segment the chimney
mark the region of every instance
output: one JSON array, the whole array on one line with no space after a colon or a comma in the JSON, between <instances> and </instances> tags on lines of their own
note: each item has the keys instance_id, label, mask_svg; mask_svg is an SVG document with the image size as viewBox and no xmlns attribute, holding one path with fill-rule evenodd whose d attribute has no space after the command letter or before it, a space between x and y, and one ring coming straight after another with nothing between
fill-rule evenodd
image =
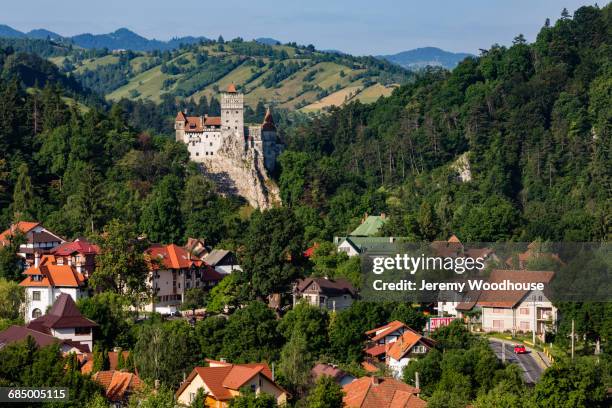
<instances>
[{"instance_id":1,"label":"chimney","mask_svg":"<svg viewBox=\"0 0 612 408\"><path fill-rule=\"evenodd\" d=\"M39 266L40 260L40 253L37 251L35 251L34 256L34 266L37 268Z\"/></svg>"},{"instance_id":2,"label":"chimney","mask_svg":"<svg viewBox=\"0 0 612 408\"><path fill-rule=\"evenodd\" d=\"M372 375L371 380L372 385L379 385L380 383L380 378L377 376L373 376Z\"/></svg>"}]
</instances>

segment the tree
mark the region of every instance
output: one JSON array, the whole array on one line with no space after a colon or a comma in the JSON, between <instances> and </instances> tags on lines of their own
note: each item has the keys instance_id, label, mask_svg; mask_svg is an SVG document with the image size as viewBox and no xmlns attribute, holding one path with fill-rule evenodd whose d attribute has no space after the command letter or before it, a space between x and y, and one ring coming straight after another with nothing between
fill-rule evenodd
<instances>
[{"instance_id":1,"label":"tree","mask_svg":"<svg viewBox=\"0 0 612 408\"><path fill-rule=\"evenodd\" d=\"M35 208L34 207L34 190L30 176L28 167L26 163L22 163L18 169L18 175L13 194L13 207L14 221L18 221L30 219L34 217Z\"/></svg>"},{"instance_id":2,"label":"tree","mask_svg":"<svg viewBox=\"0 0 612 408\"><path fill-rule=\"evenodd\" d=\"M183 302L181 306L182 310L191 310L195 317L195 310L203 307L206 305L207 299L206 293L203 289L199 288L190 288L185 293Z\"/></svg>"},{"instance_id":3,"label":"tree","mask_svg":"<svg viewBox=\"0 0 612 408\"><path fill-rule=\"evenodd\" d=\"M305 302L300 302L288 312L285 315L280 321L278 325L278 330L287 341L291 340L295 333L299 333L304 335L307 343L307 351L315 357L320 356L327 353L329 345L328 331L329 321L329 315L326 310L311 305Z\"/></svg>"},{"instance_id":4,"label":"tree","mask_svg":"<svg viewBox=\"0 0 612 408\"><path fill-rule=\"evenodd\" d=\"M23 270L24 263L22 258L17 255L20 245L25 244L25 235L20 231L18 230L13 233L8 235L6 238L7 241L5 245L0 246L0 277L9 280L16 281L22 278L21 274Z\"/></svg>"},{"instance_id":5,"label":"tree","mask_svg":"<svg viewBox=\"0 0 612 408\"><path fill-rule=\"evenodd\" d=\"M231 274L226 276L215 286L211 289L207 306L207 310L211 312L220 312L224 311L226 307L232 309L238 306L238 301L240 293L240 289L238 285L238 279L235 274Z\"/></svg>"},{"instance_id":6,"label":"tree","mask_svg":"<svg viewBox=\"0 0 612 408\"><path fill-rule=\"evenodd\" d=\"M200 408L205 407L207 394L204 388L200 388L196 393L195 397L193 400L190 405L191 408Z\"/></svg>"},{"instance_id":7,"label":"tree","mask_svg":"<svg viewBox=\"0 0 612 408\"><path fill-rule=\"evenodd\" d=\"M149 387L146 387L139 392L132 394L129 399L128 408L175 408L176 406L173 389L163 386L161 388L154 390Z\"/></svg>"},{"instance_id":8,"label":"tree","mask_svg":"<svg viewBox=\"0 0 612 408\"><path fill-rule=\"evenodd\" d=\"M143 255L144 248L142 242L136 239L137 235L133 226L115 219L105 226L103 233L95 239L101 249L96 259L96 272L90 279L90 284L98 291L112 291L118 294L127 294L133 302L138 303L140 295L145 291L145 285L148 268Z\"/></svg>"},{"instance_id":9,"label":"tree","mask_svg":"<svg viewBox=\"0 0 612 408\"><path fill-rule=\"evenodd\" d=\"M434 339L442 349L468 349L473 344L474 340L473 335L471 335L465 326L461 321L456 320L447 326L444 326L437 329L431 334L432 339Z\"/></svg>"},{"instance_id":10,"label":"tree","mask_svg":"<svg viewBox=\"0 0 612 408\"><path fill-rule=\"evenodd\" d=\"M424 314L418 311L414 308L408 303L399 303L393 310L389 318L389 321L398 320L404 323L414 330L417 331L421 331L425 327L427 320Z\"/></svg>"},{"instance_id":11,"label":"tree","mask_svg":"<svg viewBox=\"0 0 612 408\"><path fill-rule=\"evenodd\" d=\"M261 393L257 395L249 389L242 390L240 395L230 400L229 405L230 408L276 408L278 405L274 396L265 393Z\"/></svg>"},{"instance_id":12,"label":"tree","mask_svg":"<svg viewBox=\"0 0 612 408\"><path fill-rule=\"evenodd\" d=\"M98 323L98 326L94 330L94 334L97 344L101 345L103 349L110 350L115 347L128 347L131 343L130 329L132 326L132 322L128 312L129 300L120 294L112 292L103 292L90 297L79 299L78 304L78 308L84 316Z\"/></svg>"},{"instance_id":13,"label":"tree","mask_svg":"<svg viewBox=\"0 0 612 408\"><path fill-rule=\"evenodd\" d=\"M244 240L245 250L242 256L241 263L243 270L234 272L243 288L244 296L249 299L262 298L273 293L281 293L287 291L292 283L300 274L299 266L302 260L302 239L303 231L302 227L289 208L281 207L254 213Z\"/></svg>"},{"instance_id":14,"label":"tree","mask_svg":"<svg viewBox=\"0 0 612 408\"><path fill-rule=\"evenodd\" d=\"M224 333L224 338L221 353L230 361L236 363L244 362L269 361L277 359L282 342L278 333L276 317L273 311L265 304L259 301L253 301L243 308L236 311L228 320Z\"/></svg>"},{"instance_id":15,"label":"tree","mask_svg":"<svg viewBox=\"0 0 612 408\"><path fill-rule=\"evenodd\" d=\"M23 318L23 305L25 302L25 289L17 284L17 283L0 278L0 331L9 324L13 323L18 324L22 322Z\"/></svg>"},{"instance_id":16,"label":"tree","mask_svg":"<svg viewBox=\"0 0 612 408\"><path fill-rule=\"evenodd\" d=\"M183 236L183 219L180 210L181 206L182 188L181 181L176 175L167 175L154 188L152 192L145 202L140 223L142 230L146 233L148 238L154 242L168 243L179 242Z\"/></svg>"},{"instance_id":17,"label":"tree","mask_svg":"<svg viewBox=\"0 0 612 408\"><path fill-rule=\"evenodd\" d=\"M573 407L580 408L585 407L604 407L606 398L606 388L603 381L604 370L608 365L599 363L592 357L579 357L574 362L564 361L558 361L545 371L540 380L535 387L531 402L534 407L566 408Z\"/></svg>"},{"instance_id":18,"label":"tree","mask_svg":"<svg viewBox=\"0 0 612 408\"><path fill-rule=\"evenodd\" d=\"M179 385L184 375L188 374L201 360L201 356L197 351L199 347L194 331L188 323L182 320L178 320L166 322L160 322L155 318L140 327L136 336L136 343L132 351L134 364L139 374L143 379L151 381L158 380L169 387L174 388Z\"/></svg>"},{"instance_id":19,"label":"tree","mask_svg":"<svg viewBox=\"0 0 612 408\"><path fill-rule=\"evenodd\" d=\"M306 338L304 334L298 331L294 331L289 341L282 347L279 369L283 379L297 396L302 396L304 393L309 381L312 358L309 352Z\"/></svg>"},{"instance_id":20,"label":"tree","mask_svg":"<svg viewBox=\"0 0 612 408\"><path fill-rule=\"evenodd\" d=\"M322 375L317 381L314 388L311 391L307 399L307 408L339 408L343 407L343 401L344 393L340 385L330 376Z\"/></svg>"}]
</instances>

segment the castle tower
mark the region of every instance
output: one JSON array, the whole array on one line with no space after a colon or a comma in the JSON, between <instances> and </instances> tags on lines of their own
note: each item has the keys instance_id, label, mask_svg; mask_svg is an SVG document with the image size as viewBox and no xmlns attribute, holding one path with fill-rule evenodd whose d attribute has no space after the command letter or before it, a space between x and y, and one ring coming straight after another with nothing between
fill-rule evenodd
<instances>
[{"instance_id":1,"label":"castle tower","mask_svg":"<svg viewBox=\"0 0 612 408\"><path fill-rule=\"evenodd\" d=\"M180 111L177 115L175 119L175 128L176 134L175 139L176 141L185 142L185 129L187 121L186 114L185 116L184 112Z\"/></svg>"},{"instance_id":2,"label":"castle tower","mask_svg":"<svg viewBox=\"0 0 612 408\"><path fill-rule=\"evenodd\" d=\"M271 110L268 106L261 128L261 135L262 151L264 158L265 166L270 170L274 169L277 157L279 153L277 141L277 131L272 114Z\"/></svg>"},{"instance_id":3,"label":"castle tower","mask_svg":"<svg viewBox=\"0 0 612 408\"><path fill-rule=\"evenodd\" d=\"M234 84L230 84L227 89L227 91L222 94L221 101L221 125L223 130L231 130L233 134L236 134L244 138L244 94L237 92L236 88Z\"/></svg>"}]
</instances>

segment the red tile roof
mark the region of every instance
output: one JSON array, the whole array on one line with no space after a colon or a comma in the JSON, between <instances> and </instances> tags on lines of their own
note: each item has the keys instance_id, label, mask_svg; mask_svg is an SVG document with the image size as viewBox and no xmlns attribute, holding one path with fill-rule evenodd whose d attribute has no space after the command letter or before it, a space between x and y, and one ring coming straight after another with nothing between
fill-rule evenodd
<instances>
[{"instance_id":1,"label":"red tile roof","mask_svg":"<svg viewBox=\"0 0 612 408\"><path fill-rule=\"evenodd\" d=\"M367 361L363 361L361 364L361 365L367 372L372 373L379 371L378 367L377 367L373 364L372 363Z\"/></svg>"},{"instance_id":2,"label":"red tile roof","mask_svg":"<svg viewBox=\"0 0 612 408\"><path fill-rule=\"evenodd\" d=\"M204 127L217 127L221 126L221 118L217 116L190 116L185 118L186 123L185 130L187 132L193 132L200 133L204 131Z\"/></svg>"},{"instance_id":3,"label":"red tile roof","mask_svg":"<svg viewBox=\"0 0 612 408\"><path fill-rule=\"evenodd\" d=\"M312 376L315 380L322 376L331 376L334 380L339 381L347 375L344 371L335 366L329 364L319 363L312 368L311 373Z\"/></svg>"},{"instance_id":4,"label":"red tile roof","mask_svg":"<svg viewBox=\"0 0 612 408\"><path fill-rule=\"evenodd\" d=\"M375 357L385 353L386 351L386 344L381 344L365 349L365 353L371 356Z\"/></svg>"},{"instance_id":5,"label":"red tile roof","mask_svg":"<svg viewBox=\"0 0 612 408\"><path fill-rule=\"evenodd\" d=\"M403 328L407 330L414 331L404 323L400 321L396 320L382 326L374 329L368 330L365 334L368 336L373 336L369 339L372 341L376 341L380 340L389 335Z\"/></svg>"},{"instance_id":6,"label":"red tile roof","mask_svg":"<svg viewBox=\"0 0 612 408\"><path fill-rule=\"evenodd\" d=\"M311 284L315 283L320 288L320 292L331 296L335 296L343 294L349 294L352 296L356 296L356 290L352 284L346 279L342 278L334 279L330 279L314 277L310 277L308 278L297 280L296 289L298 292L302 292L308 288Z\"/></svg>"},{"instance_id":7,"label":"red tile roof","mask_svg":"<svg viewBox=\"0 0 612 408\"><path fill-rule=\"evenodd\" d=\"M392 378L380 378L377 380L370 377L363 377L342 387L345 394L343 401L346 407L351 408L419 408L426 407L426 402L418 397L419 390L409 385Z\"/></svg>"},{"instance_id":8,"label":"red tile roof","mask_svg":"<svg viewBox=\"0 0 612 408\"><path fill-rule=\"evenodd\" d=\"M90 328L97 327L96 323L82 316L71 296L65 293L61 293L58 297L51 308L48 313L40 317L29 322L27 327L41 332L50 332L50 329L88 327Z\"/></svg>"},{"instance_id":9,"label":"red tile roof","mask_svg":"<svg viewBox=\"0 0 612 408\"><path fill-rule=\"evenodd\" d=\"M72 242L67 242L63 243L51 250L51 253L58 256L66 256L70 255L74 253L78 253L86 255L99 253L99 248L97 245L90 243L87 239L83 238L78 238Z\"/></svg>"},{"instance_id":10,"label":"red tile roof","mask_svg":"<svg viewBox=\"0 0 612 408\"><path fill-rule=\"evenodd\" d=\"M28 327L12 325L3 331L0 332L0 348L9 343L26 340L27 337L32 337L39 347L44 347L53 344L58 344L63 345L71 349L76 349L81 353L85 353L89 352L88 346L82 344L71 340L65 340L57 338L47 333Z\"/></svg>"},{"instance_id":11,"label":"red tile roof","mask_svg":"<svg viewBox=\"0 0 612 408\"><path fill-rule=\"evenodd\" d=\"M227 93L236 93L237 91L235 86L234 83L230 83L228 86L227 91Z\"/></svg>"},{"instance_id":12,"label":"red tile roof","mask_svg":"<svg viewBox=\"0 0 612 408\"><path fill-rule=\"evenodd\" d=\"M138 376L132 373L113 370L109 371L101 371L94 374L92 379L100 384L105 390L106 396L110 401L115 402L122 401L127 397L129 393L143 389L144 384Z\"/></svg>"},{"instance_id":13,"label":"red tile roof","mask_svg":"<svg viewBox=\"0 0 612 408\"><path fill-rule=\"evenodd\" d=\"M51 255L43 255L39 263L38 267L34 266L30 266L23 274L27 277L18 285L28 287L82 287L85 283L85 276L79 272L71 265L57 265L55 256ZM40 276L44 277L40 280L34 280L33 276Z\"/></svg>"}]
</instances>

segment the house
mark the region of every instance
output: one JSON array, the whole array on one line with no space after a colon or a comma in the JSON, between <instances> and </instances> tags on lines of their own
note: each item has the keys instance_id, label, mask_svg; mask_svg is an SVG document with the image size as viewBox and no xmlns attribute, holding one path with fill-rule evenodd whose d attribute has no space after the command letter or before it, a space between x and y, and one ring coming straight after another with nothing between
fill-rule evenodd
<instances>
[{"instance_id":1,"label":"house","mask_svg":"<svg viewBox=\"0 0 612 408\"><path fill-rule=\"evenodd\" d=\"M368 357L369 363L382 362L390 369L394 376L401 377L404 367L413 359L423 356L434 346L435 342L415 331L402 322L397 320L391 322L386 325L370 330L365 333L368 338L364 352Z\"/></svg>"},{"instance_id":2,"label":"house","mask_svg":"<svg viewBox=\"0 0 612 408\"><path fill-rule=\"evenodd\" d=\"M98 246L89 242L86 238L80 237L71 242L65 242L54 248L49 252L56 257L55 258L58 265L70 265L75 267L77 272L84 274L86 278L90 277L95 268L95 257L99 254L100 250Z\"/></svg>"},{"instance_id":3,"label":"house","mask_svg":"<svg viewBox=\"0 0 612 408\"><path fill-rule=\"evenodd\" d=\"M21 281L19 285L25 288L26 296L24 319L26 323L41 316L62 294L68 295L75 301L88 295L85 276L81 273L77 271L75 266L58 262L54 255L43 255L41 259L39 252L35 252L34 264L23 273L26 277Z\"/></svg>"},{"instance_id":4,"label":"house","mask_svg":"<svg viewBox=\"0 0 612 408\"><path fill-rule=\"evenodd\" d=\"M394 343L387 344L386 357L385 363L396 378L401 378L403 374L403 369L407 366L410 361L424 356L435 344L434 340L430 339L410 330L403 333Z\"/></svg>"},{"instance_id":5,"label":"house","mask_svg":"<svg viewBox=\"0 0 612 408\"><path fill-rule=\"evenodd\" d=\"M78 355L84 355L89 352L89 348L78 342L66 339L63 340L48 334L22 326L12 325L0 332L0 349L11 343L25 341L28 337L32 338L38 347L45 347L53 344L57 344L62 354L66 355L70 353L74 353Z\"/></svg>"},{"instance_id":6,"label":"house","mask_svg":"<svg viewBox=\"0 0 612 408\"><path fill-rule=\"evenodd\" d=\"M479 307L481 311L481 317L482 329L487 332L500 332L509 331L513 333L520 332L531 332L535 329L536 334L542 336L548 331L553 330L557 319L557 311L548 296L546 285L544 290L494 290L477 292L471 301L460 304L457 309L463 312L469 311ZM500 270L493 270L488 280L491 283L496 283L500 284L504 282L519 283L538 283L549 284L554 278L554 271Z\"/></svg>"},{"instance_id":7,"label":"house","mask_svg":"<svg viewBox=\"0 0 612 408\"><path fill-rule=\"evenodd\" d=\"M266 363L243 364L233 364L222 361L207 360L209 367L195 367L180 387L175 394L177 402L189 406L197 394L198 390L203 388L206 393L205 407L227 408L231 399L240 395L242 389L249 389L258 394L263 392L274 396L279 405L285 404L289 394L281 387L275 383L274 375Z\"/></svg>"},{"instance_id":8,"label":"house","mask_svg":"<svg viewBox=\"0 0 612 408\"><path fill-rule=\"evenodd\" d=\"M218 273L223 274L229 274L237 270L242 270L238 262L236 255L232 251L221 249L214 249L202 259L204 262L214 268Z\"/></svg>"},{"instance_id":9,"label":"house","mask_svg":"<svg viewBox=\"0 0 612 408\"><path fill-rule=\"evenodd\" d=\"M91 379L101 385L105 392L105 395L108 400L113 403L113 407L120 407L126 405L131 394L140 391L144 389L144 382L139 378L137 374L123 371L111 370L106 371L101 371L94 373Z\"/></svg>"},{"instance_id":10,"label":"house","mask_svg":"<svg viewBox=\"0 0 612 408\"><path fill-rule=\"evenodd\" d=\"M422 408L426 407L427 403L418 397L420 390L396 379L387 377L381 378L374 376L372 377L362 377L343 387L345 395L343 399L344 406L348 408Z\"/></svg>"},{"instance_id":11,"label":"house","mask_svg":"<svg viewBox=\"0 0 612 408\"><path fill-rule=\"evenodd\" d=\"M312 277L299 280L295 283L293 290L293 305L295 306L300 299L304 299L311 305L325 308L333 310L342 310L350 307L353 302L357 297L357 291L347 279L342 278L334 279Z\"/></svg>"},{"instance_id":12,"label":"house","mask_svg":"<svg viewBox=\"0 0 612 408\"><path fill-rule=\"evenodd\" d=\"M311 369L311 375L315 383L321 376L329 376L333 378L335 382L342 386L350 383L356 380L356 378L340 369L336 366L331 364L318 363Z\"/></svg>"},{"instance_id":13,"label":"house","mask_svg":"<svg viewBox=\"0 0 612 408\"><path fill-rule=\"evenodd\" d=\"M564 264L557 253L546 252L545 247L541 242L533 241L528 246L526 251L517 254L516 257L509 257L506 261L506 265L512 268L517 267L522 270L527 269L527 265L530 260L541 259L547 260L554 264L560 265Z\"/></svg>"},{"instance_id":14,"label":"house","mask_svg":"<svg viewBox=\"0 0 612 408\"><path fill-rule=\"evenodd\" d=\"M145 257L149 266L149 273L147 284L154 294L154 299L150 304L145 306L145 310L166 314L175 313L183 302L185 292L190 289L195 288L209 289L218 283L223 277L202 260L195 258L184 248L174 244L164 245L155 244L145 251Z\"/></svg>"},{"instance_id":15,"label":"house","mask_svg":"<svg viewBox=\"0 0 612 408\"><path fill-rule=\"evenodd\" d=\"M204 238L193 238L189 237L186 244L184 247L192 256L199 259L203 259L210 251L210 247L206 245Z\"/></svg>"},{"instance_id":16,"label":"house","mask_svg":"<svg viewBox=\"0 0 612 408\"><path fill-rule=\"evenodd\" d=\"M45 228L38 222L21 221L9 226L11 227L0 234L0 245L5 246L9 244L12 237L16 235L18 232L24 235L25 242L20 245L18 255L23 258L29 264L34 263L34 256L35 252L42 253L47 253L52 249L64 242L62 238Z\"/></svg>"},{"instance_id":17,"label":"house","mask_svg":"<svg viewBox=\"0 0 612 408\"><path fill-rule=\"evenodd\" d=\"M382 213L378 216L374 216L366 214L362 219L361 224L350 233L349 236L358 237L356 236L367 237L372 237L377 235L381 230L388 220L385 213Z\"/></svg>"},{"instance_id":18,"label":"house","mask_svg":"<svg viewBox=\"0 0 612 408\"><path fill-rule=\"evenodd\" d=\"M29 322L26 327L33 330L53 336L61 340L69 340L87 347L88 351L92 351L93 347L93 328L98 326L95 322L82 316L75 303L72 297L66 293L62 293L58 297L48 313Z\"/></svg>"}]
</instances>

